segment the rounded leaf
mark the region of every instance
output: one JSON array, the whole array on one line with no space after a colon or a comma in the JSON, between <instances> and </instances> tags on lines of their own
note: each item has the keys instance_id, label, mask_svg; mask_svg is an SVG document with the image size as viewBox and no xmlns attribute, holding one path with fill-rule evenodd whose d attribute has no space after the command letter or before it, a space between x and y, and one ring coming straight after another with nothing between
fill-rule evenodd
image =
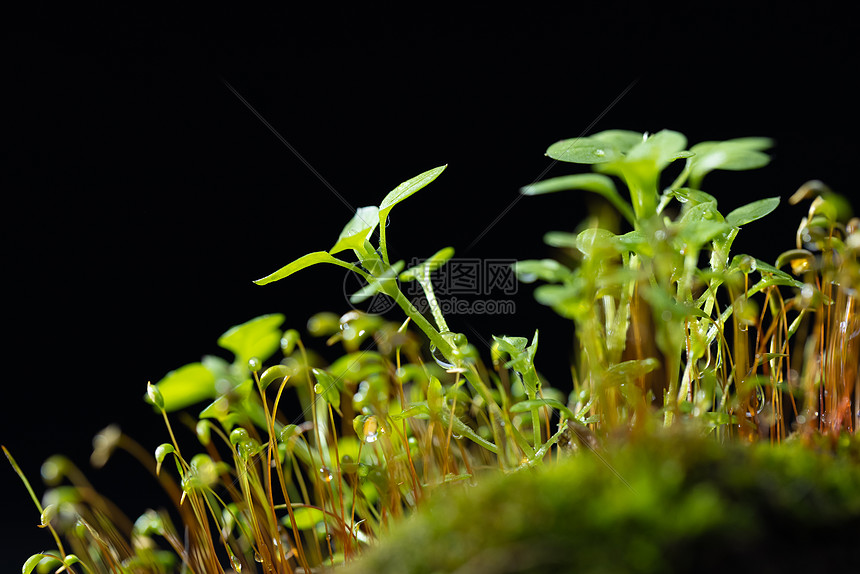
<instances>
[{"instance_id":1,"label":"rounded leaf","mask_svg":"<svg viewBox=\"0 0 860 574\"><path fill-rule=\"evenodd\" d=\"M168 412L179 410L199 402L216 396L215 384L216 378L213 372L200 362L185 365L168 373L157 383L151 387L161 396L161 402L158 406ZM148 389L149 402L155 404Z\"/></svg>"},{"instance_id":2,"label":"rounded leaf","mask_svg":"<svg viewBox=\"0 0 860 574\"><path fill-rule=\"evenodd\" d=\"M219 337L218 345L234 353L237 364L246 365L251 358L255 357L262 361L267 359L280 348L281 332L279 328L286 318L281 314L267 314L233 327Z\"/></svg>"},{"instance_id":3,"label":"rounded leaf","mask_svg":"<svg viewBox=\"0 0 860 574\"><path fill-rule=\"evenodd\" d=\"M323 521L325 516L322 510L312 507L302 507L298 508L294 508L293 511L294 525L299 530L310 530L315 528L317 524ZM290 523L290 519L288 515L283 520L288 526Z\"/></svg>"},{"instance_id":4,"label":"rounded leaf","mask_svg":"<svg viewBox=\"0 0 860 574\"><path fill-rule=\"evenodd\" d=\"M599 228L590 228L583 231L577 236L576 245L577 249L587 257L594 257L601 254L605 256L616 254L619 250L619 245L616 235L607 230Z\"/></svg>"}]
</instances>

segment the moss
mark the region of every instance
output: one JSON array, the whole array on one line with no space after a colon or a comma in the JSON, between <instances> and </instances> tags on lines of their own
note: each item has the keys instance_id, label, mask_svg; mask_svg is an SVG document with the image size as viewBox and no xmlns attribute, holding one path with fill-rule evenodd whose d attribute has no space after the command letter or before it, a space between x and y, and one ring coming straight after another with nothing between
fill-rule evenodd
<instances>
[{"instance_id":1,"label":"moss","mask_svg":"<svg viewBox=\"0 0 860 574\"><path fill-rule=\"evenodd\" d=\"M613 446L598 456L588 450L543 468L486 479L476 487L461 486L443 491L422 511L394 526L386 537L347 570L351 573L519 572L588 573L611 572L724 572L731 570L770 572L843 565L851 558L860 528L860 467L856 442L837 448L811 448L802 444L721 446L706 440L682 436L670 436Z\"/></svg>"}]
</instances>

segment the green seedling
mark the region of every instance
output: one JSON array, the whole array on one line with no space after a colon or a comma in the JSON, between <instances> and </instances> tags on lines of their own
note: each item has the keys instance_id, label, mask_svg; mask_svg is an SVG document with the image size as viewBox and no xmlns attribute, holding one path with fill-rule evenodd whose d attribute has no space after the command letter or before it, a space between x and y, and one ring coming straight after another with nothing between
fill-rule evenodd
<instances>
[{"instance_id":1,"label":"green seedling","mask_svg":"<svg viewBox=\"0 0 860 574\"><path fill-rule=\"evenodd\" d=\"M592 172L565 175L524 187L526 196L575 189L597 194L616 214L599 211L573 231L551 231L544 236L558 257L517 262L519 280L538 283L534 296L574 323L578 351L571 366L572 392L553 387L539 371L543 363L568 358L538 355L539 338L493 333L487 358L443 312L433 279L455 255L447 246L413 267L391 260L386 229L394 207L434 182L446 168L440 165L397 186L376 206L359 207L328 248L301 256L255 283L268 286L321 263L342 267L365 281L349 302L382 296L395 304L386 317L357 311L316 313L303 328L286 326L290 314L267 314L231 328L216 341L221 352L175 369L146 388L144 397L167 431L144 448L113 425L96 436L91 463L100 468L121 452L135 457L163 487L171 508L152 508L133 520L96 492L72 461L55 455L41 467L47 489L41 499L4 446L4 452L32 498L55 547L24 560L23 572L161 573L306 572L345 567L358 571L495 570L493 555L525 571L572 568L578 571L665 570L667 547L688 549L689 566L714 546L755 542L756 519L736 525L734 516L755 516L760 505L821 535L821 521L793 511L795 498L818 488L811 469L819 464L829 515L839 525L857 523L856 489L847 488L856 473L860 339L855 297L859 279L860 221L851 218L847 202L817 181L803 186L789 201L811 203L793 244L773 262L731 251L737 235L778 208L779 198L761 199L724 213L718 209L716 192L701 190L710 171L758 169L768 164L769 139L749 138L689 145L681 133L665 130L652 135L614 130L551 145L546 153L557 161L591 166ZM418 285L430 306L422 314L401 287L408 282ZM329 361L315 351L310 340L341 351ZM725 484L697 480L717 467ZM556 326L541 327L541 340L557 336ZM180 424L197 439L180 445ZM785 490L761 492L764 480ZM617 554L600 554L610 543ZM446 541L443 549L423 542Z\"/></svg>"}]
</instances>

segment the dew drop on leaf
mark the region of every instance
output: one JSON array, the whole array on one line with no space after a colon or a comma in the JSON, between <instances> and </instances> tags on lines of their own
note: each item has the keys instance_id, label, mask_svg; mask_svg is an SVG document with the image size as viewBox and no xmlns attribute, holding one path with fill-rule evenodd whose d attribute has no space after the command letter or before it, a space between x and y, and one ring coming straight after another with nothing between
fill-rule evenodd
<instances>
[{"instance_id":1,"label":"dew drop on leaf","mask_svg":"<svg viewBox=\"0 0 860 574\"><path fill-rule=\"evenodd\" d=\"M330 469L325 466L319 467L319 472L322 478L326 482L331 482L334 478L332 473Z\"/></svg>"},{"instance_id":2,"label":"dew drop on leaf","mask_svg":"<svg viewBox=\"0 0 860 574\"><path fill-rule=\"evenodd\" d=\"M378 439L379 427L377 418L372 415L366 418L363 425L363 440L368 443L376 442Z\"/></svg>"},{"instance_id":3,"label":"dew drop on leaf","mask_svg":"<svg viewBox=\"0 0 860 574\"><path fill-rule=\"evenodd\" d=\"M235 555L231 551L230 556L230 562L233 569L237 574L241 574L242 570L242 566L241 563Z\"/></svg>"}]
</instances>

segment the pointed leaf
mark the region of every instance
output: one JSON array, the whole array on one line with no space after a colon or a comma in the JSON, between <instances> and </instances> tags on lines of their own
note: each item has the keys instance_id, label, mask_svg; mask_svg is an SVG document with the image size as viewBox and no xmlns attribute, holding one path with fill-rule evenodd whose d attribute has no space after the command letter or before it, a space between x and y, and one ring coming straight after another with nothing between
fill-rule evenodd
<instances>
[{"instance_id":1,"label":"pointed leaf","mask_svg":"<svg viewBox=\"0 0 860 574\"><path fill-rule=\"evenodd\" d=\"M329 252L332 255L348 249L352 249L358 251L364 251L365 243L368 240L379 223L378 209L376 206L358 207L354 216L346 225L341 232L335 245Z\"/></svg>"},{"instance_id":2,"label":"pointed leaf","mask_svg":"<svg viewBox=\"0 0 860 574\"><path fill-rule=\"evenodd\" d=\"M322 251L307 254L290 263L273 273L263 278L253 281L258 285L265 285L285 278L300 270L319 263L329 263L337 265L363 275L363 272L354 265L333 257L329 252Z\"/></svg>"},{"instance_id":3,"label":"pointed leaf","mask_svg":"<svg viewBox=\"0 0 860 574\"><path fill-rule=\"evenodd\" d=\"M753 138L740 138L719 142L702 142L693 146L690 151L695 154L690 163L690 177L694 185L698 185L703 177L711 171L718 169L734 171L756 169L767 165L771 158L761 151L771 147L773 143L769 138Z\"/></svg>"},{"instance_id":4,"label":"pointed leaf","mask_svg":"<svg viewBox=\"0 0 860 574\"><path fill-rule=\"evenodd\" d=\"M381 225L385 225L385 219L392 208L398 203L402 201L426 186L433 181L446 169L447 164L439 167L429 170L402 183L389 193L383 200L378 209L379 221Z\"/></svg>"},{"instance_id":5,"label":"pointed leaf","mask_svg":"<svg viewBox=\"0 0 860 574\"><path fill-rule=\"evenodd\" d=\"M622 198L618 192L614 182L611 178L605 175L596 173L585 173L558 177L538 182L521 188L520 192L524 195L536 195L564 190L583 190L596 193L604 197L630 222L634 223L634 216L631 205Z\"/></svg>"},{"instance_id":6,"label":"pointed leaf","mask_svg":"<svg viewBox=\"0 0 860 574\"><path fill-rule=\"evenodd\" d=\"M516 357L525 350L528 343L528 339L524 337L498 336L493 335L493 338L495 343L494 346L500 351L508 354L512 358Z\"/></svg>"},{"instance_id":7,"label":"pointed leaf","mask_svg":"<svg viewBox=\"0 0 860 574\"><path fill-rule=\"evenodd\" d=\"M776 209L780 201L780 197L771 197L773 198L762 199L738 208L729 213L726 217L726 222L733 227L740 227L746 224L761 218L767 215Z\"/></svg>"},{"instance_id":8,"label":"pointed leaf","mask_svg":"<svg viewBox=\"0 0 860 574\"><path fill-rule=\"evenodd\" d=\"M455 252L453 247L447 247L442 249L427 259L408 269L402 272L398 278L402 281L410 281L422 276L426 273L432 272L440 268L452 258Z\"/></svg>"},{"instance_id":9,"label":"pointed leaf","mask_svg":"<svg viewBox=\"0 0 860 574\"><path fill-rule=\"evenodd\" d=\"M524 195L537 195L566 190L582 190L594 192L603 195L617 195L618 193L614 181L609 177L605 175L594 173L583 173L552 178L522 187L519 191Z\"/></svg>"},{"instance_id":10,"label":"pointed leaf","mask_svg":"<svg viewBox=\"0 0 860 574\"><path fill-rule=\"evenodd\" d=\"M355 214L352 219L348 222L339 235L339 240L356 235L363 235L366 240L379 223L379 218L378 216L379 208L375 206L365 206L357 209Z\"/></svg>"},{"instance_id":11,"label":"pointed leaf","mask_svg":"<svg viewBox=\"0 0 860 574\"><path fill-rule=\"evenodd\" d=\"M546 151L546 155L559 161L583 164L596 164L609 162L623 157L620 151L610 142L604 142L591 138L584 137L562 140L551 145Z\"/></svg>"},{"instance_id":12,"label":"pointed leaf","mask_svg":"<svg viewBox=\"0 0 860 574\"><path fill-rule=\"evenodd\" d=\"M357 252L359 256L372 250L372 246L368 243L366 237L372 233L373 228L368 228L349 236L339 239L333 247L329 250L329 254L333 255L348 250L353 250Z\"/></svg>"}]
</instances>

